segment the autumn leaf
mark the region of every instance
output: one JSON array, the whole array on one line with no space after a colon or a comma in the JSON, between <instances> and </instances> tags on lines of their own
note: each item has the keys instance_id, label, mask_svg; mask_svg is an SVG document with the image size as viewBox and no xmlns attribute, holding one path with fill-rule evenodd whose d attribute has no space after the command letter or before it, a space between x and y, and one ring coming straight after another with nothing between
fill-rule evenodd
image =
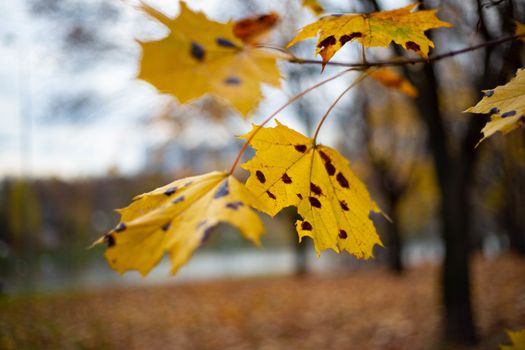
<instances>
[{"instance_id":1,"label":"autumn leaf","mask_svg":"<svg viewBox=\"0 0 525 350\"><path fill-rule=\"evenodd\" d=\"M426 30L442 27L451 27L449 23L439 20L436 16L436 10L427 10L412 12L419 4L412 4L396 10L377 12L366 14L346 14L325 16L315 22L303 27L299 33L288 45L288 48L303 40L319 35L316 52L321 55L324 62L328 62L338 50L348 42L356 40L366 47L388 47L392 41L402 46L406 49L415 51L424 58L428 57L429 48L434 46L433 42L424 34Z\"/></svg>"},{"instance_id":2,"label":"autumn leaf","mask_svg":"<svg viewBox=\"0 0 525 350\"><path fill-rule=\"evenodd\" d=\"M246 18L238 21L234 23L233 32L234 35L245 43L252 44L259 42L261 37L265 36L279 21L279 17L277 13L273 12L261 15L253 17Z\"/></svg>"},{"instance_id":3,"label":"autumn leaf","mask_svg":"<svg viewBox=\"0 0 525 350\"><path fill-rule=\"evenodd\" d=\"M209 20L203 13L191 11L184 2L180 2L180 15L172 20L146 4L142 4L142 10L169 28L169 36L157 41L141 42L142 56L138 78L148 82L157 88L160 92L172 94L182 103L189 102L206 94L210 94L229 103L245 116L257 106L261 98L261 84L265 83L276 87L280 86L280 73L276 64L276 55L245 45L233 35L233 23L221 23Z\"/></svg>"},{"instance_id":4,"label":"autumn leaf","mask_svg":"<svg viewBox=\"0 0 525 350\"><path fill-rule=\"evenodd\" d=\"M525 349L525 328L524 330L518 331L512 332L514 331L507 331L507 333L512 342L512 345L500 345L500 349L503 350L521 350Z\"/></svg>"},{"instance_id":5,"label":"autumn leaf","mask_svg":"<svg viewBox=\"0 0 525 350\"><path fill-rule=\"evenodd\" d=\"M483 99L474 106L469 108L464 112L491 114L491 119L482 130L483 136L480 142L499 131L506 134L524 125L525 119L525 69L518 69L516 76L505 85L499 86L492 90L485 90Z\"/></svg>"},{"instance_id":6,"label":"autumn leaf","mask_svg":"<svg viewBox=\"0 0 525 350\"><path fill-rule=\"evenodd\" d=\"M417 89L407 80L401 75L395 71L389 68L381 68L370 73L370 76L385 86L399 91L405 94L410 97L417 97L418 93Z\"/></svg>"},{"instance_id":7,"label":"autumn leaf","mask_svg":"<svg viewBox=\"0 0 525 350\"><path fill-rule=\"evenodd\" d=\"M303 6L308 8L309 9L317 16L321 15L324 11L324 9L322 5L316 0L302 0L302 4Z\"/></svg>"},{"instance_id":8,"label":"autumn leaf","mask_svg":"<svg viewBox=\"0 0 525 350\"><path fill-rule=\"evenodd\" d=\"M232 176L221 172L213 172L206 174L175 181L167 185L136 197L128 207L118 210L121 215L121 223L113 230L95 243L108 242L108 247L105 256L111 268L121 273L130 270L136 270L145 276L160 260L167 251L171 260L173 274L188 261L192 254L206 239L212 228L221 222L230 224L238 228L243 236L257 244L263 231L263 226L257 214L250 208L257 200L247 189ZM260 203L257 207L262 208Z\"/></svg>"},{"instance_id":9,"label":"autumn leaf","mask_svg":"<svg viewBox=\"0 0 525 350\"><path fill-rule=\"evenodd\" d=\"M275 128L262 128L253 136L258 127L254 126L251 132L241 137L248 139L254 136L250 144L257 151L254 157L242 166L251 172L246 185L259 200L256 204L256 208L274 217L283 207L296 206L302 219L295 222L300 240L307 235L313 239L317 253L326 249L332 249L337 252L345 250L359 258L368 258L372 256L373 247L381 242L369 217L370 211L379 212L377 205L371 198L364 184L353 174L346 159L333 149L322 145L314 145L313 140L277 122ZM257 207L258 203L265 207Z\"/></svg>"}]
</instances>

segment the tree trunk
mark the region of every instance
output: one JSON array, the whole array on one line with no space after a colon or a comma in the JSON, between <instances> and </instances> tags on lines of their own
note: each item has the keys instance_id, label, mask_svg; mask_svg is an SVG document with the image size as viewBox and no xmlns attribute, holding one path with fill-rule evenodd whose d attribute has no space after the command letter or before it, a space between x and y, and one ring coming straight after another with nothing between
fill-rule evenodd
<instances>
[{"instance_id":1,"label":"tree trunk","mask_svg":"<svg viewBox=\"0 0 525 350\"><path fill-rule=\"evenodd\" d=\"M402 241L400 229L399 224L399 219L396 213L397 202L391 205L392 210L390 212L392 216L392 222L387 225L388 243L388 264L391 271L397 274L401 274L404 270L404 267L402 259Z\"/></svg>"},{"instance_id":2,"label":"tree trunk","mask_svg":"<svg viewBox=\"0 0 525 350\"><path fill-rule=\"evenodd\" d=\"M468 238L470 214L466 185L458 172L451 171L451 178L446 187L441 189L442 200L441 207L442 233L444 239L445 251L442 273L442 295L445 315L444 320L445 337L447 341L465 344L474 344L476 340L471 301L469 270L469 242Z\"/></svg>"},{"instance_id":3,"label":"tree trunk","mask_svg":"<svg viewBox=\"0 0 525 350\"><path fill-rule=\"evenodd\" d=\"M473 319L470 291L469 262L469 212L468 203L469 183L468 178L475 159L472 155L473 146L454 160L447 146L447 140L437 94L438 86L434 70L433 64L426 64L422 73L412 77L419 91L419 95L416 104L429 132L429 142L438 180L438 185L441 196L440 210L442 235L445 246L445 253L442 270L442 300L444 308L444 334L446 342L461 344L476 344L476 334ZM469 128L469 134L465 139L470 141L470 133L474 133L479 119L473 118ZM463 154L470 157L464 159Z\"/></svg>"}]
</instances>

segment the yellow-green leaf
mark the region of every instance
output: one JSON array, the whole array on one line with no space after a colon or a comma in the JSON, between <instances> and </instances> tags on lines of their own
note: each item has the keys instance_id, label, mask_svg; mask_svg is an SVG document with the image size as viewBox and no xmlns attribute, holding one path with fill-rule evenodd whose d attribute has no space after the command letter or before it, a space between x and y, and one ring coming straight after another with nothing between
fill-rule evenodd
<instances>
[{"instance_id":1,"label":"yellow-green leaf","mask_svg":"<svg viewBox=\"0 0 525 350\"><path fill-rule=\"evenodd\" d=\"M524 330L518 331L509 331L507 332L512 342L512 345L500 345L500 349L503 350L524 350L525 348L525 328Z\"/></svg>"},{"instance_id":2,"label":"yellow-green leaf","mask_svg":"<svg viewBox=\"0 0 525 350\"><path fill-rule=\"evenodd\" d=\"M372 256L373 247L381 242L369 217L371 211L380 212L377 206L370 196L365 185L354 175L349 166L349 162L334 149L321 145L314 145L313 140L279 123L275 128L263 128L256 133L250 144L256 151L255 157L242 166L251 172L246 184L249 190L253 192L261 206L257 208L274 217L283 207L296 206L302 218L295 223L301 241L305 235L313 239L317 253L326 249L332 249L337 252L345 250L359 258L368 258ZM251 132L242 137L246 139L250 138L258 127L254 126Z\"/></svg>"},{"instance_id":3,"label":"yellow-green leaf","mask_svg":"<svg viewBox=\"0 0 525 350\"><path fill-rule=\"evenodd\" d=\"M105 255L110 267L120 273L130 270L137 270L144 276L159 262L166 252L170 255L173 275L184 264L209 235L211 229L221 222L230 224L238 228L243 236L257 244L263 231L263 226L257 214L250 208L257 200L245 187L232 176L221 172L213 172L206 174L175 181L167 185L136 197L128 207L119 210L121 221L117 227L95 243L107 242L108 246Z\"/></svg>"},{"instance_id":4,"label":"yellow-green leaf","mask_svg":"<svg viewBox=\"0 0 525 350\"><path fill-rule=\"evenodd\" d=\"M484 97L475 106L468 108L465 112L488 114L492 116L490 121L486 124L482 131L483 137L480 142L499 131L505 134L523 125L525 120L525 69L518 69L516 76L505 85L499 86L494 89L484 91Z\"/></svg>"},{"instance_id":5,"label":"yellow-green leaf","mask_svg":"<svg viewBox=\"0 0 525 350\"><path fill-rule=\"evenodd\" d=\"M336 52L346 43L356 40L366 47L388 47L392 41L409 50L413 50L423 57L428 57L429 48L434 46L433 42L423 33L430 29L442 27L451 27L449 23L439 20L436 15L436 10L427 10L412 12L418 5L412 4L396 10L377 12L366 14L348 14L324 16L317 21L302 28L298 35L287 46L292 46L298 42L319 35L316 53L321 55L324 62L329 61Z\"/></svg>"},{"instance_id":6,"label":"yellow-green leaf","mask_svg":"<svg viewBox=\"0 0 525 350\"><path fill-rule=\"evenodd\" d=\"M142 56L138 78L148 82L157 88L160 92L174 95L182 103L189 102L206 94L210 94L229 103L245 116L257 106L262 96L260 84L265 83L276 87L280 86L280 73L276 64L276 55L247 46L233 35L233 23L221 23L209 20L203 13L191 11L184 2L180 2L180 15L174 19L169 18L147 5L142 4L143 10L166 26L170 31L167 37L157 41L141 42Z\"/></svg>"}]
</instances>

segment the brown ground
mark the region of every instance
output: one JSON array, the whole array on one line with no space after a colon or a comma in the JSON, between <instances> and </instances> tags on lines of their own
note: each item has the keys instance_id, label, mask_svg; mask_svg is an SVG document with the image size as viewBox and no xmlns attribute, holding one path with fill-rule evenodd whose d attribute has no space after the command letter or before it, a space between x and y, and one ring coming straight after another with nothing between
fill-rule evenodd
<instances>
[{"instance_id":1,"label":"brown ground","mask_svg":"<svg viewBox=\"0 0 525 350\"><path fill-rule=\"evenodd\" d=\"M358 271L338 276L318 276L301 279L286 277L200 283L185 285L104 290L71 295L57 295L0 301L0 348L5 349L439 349L439 315L438 272L435 268L425 267L412 270L402 277L395 277L381 270ZM482 342L478 349L498 349L497 344L506 342L505 329L525 328L525 260L507 256L488 261L478 260L475 265L474 278L476 319Z\"/></svg>"}]
</instances>

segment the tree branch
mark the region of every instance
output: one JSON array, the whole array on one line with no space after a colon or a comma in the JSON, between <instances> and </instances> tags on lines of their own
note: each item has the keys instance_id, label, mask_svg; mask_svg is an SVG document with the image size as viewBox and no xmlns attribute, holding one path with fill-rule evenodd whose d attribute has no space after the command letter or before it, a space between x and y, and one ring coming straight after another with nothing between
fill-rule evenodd
<instances>
[{"instance_id":1,"label":"tree branch","mask_svg":"<svg viewBox=\"0 0 525 350\"><path fill-rule=\"evenodd\" d=\"M476 45L458 50L432 56L425 59L421 57L413 59L403 59L372 62L357 63L337 62L332 61L324 62L322 60L310 59L303 59L298 57L292 56L292 58L288 59L288 62L299 64L313 64L337 66L343 67L362 68L390 66L401 66L420 63L427 63L451 57L483 48L500 44L520 38L524 38L525 34L519 34L496 39L492 40Z\"/></svg>"}]
</instances>

